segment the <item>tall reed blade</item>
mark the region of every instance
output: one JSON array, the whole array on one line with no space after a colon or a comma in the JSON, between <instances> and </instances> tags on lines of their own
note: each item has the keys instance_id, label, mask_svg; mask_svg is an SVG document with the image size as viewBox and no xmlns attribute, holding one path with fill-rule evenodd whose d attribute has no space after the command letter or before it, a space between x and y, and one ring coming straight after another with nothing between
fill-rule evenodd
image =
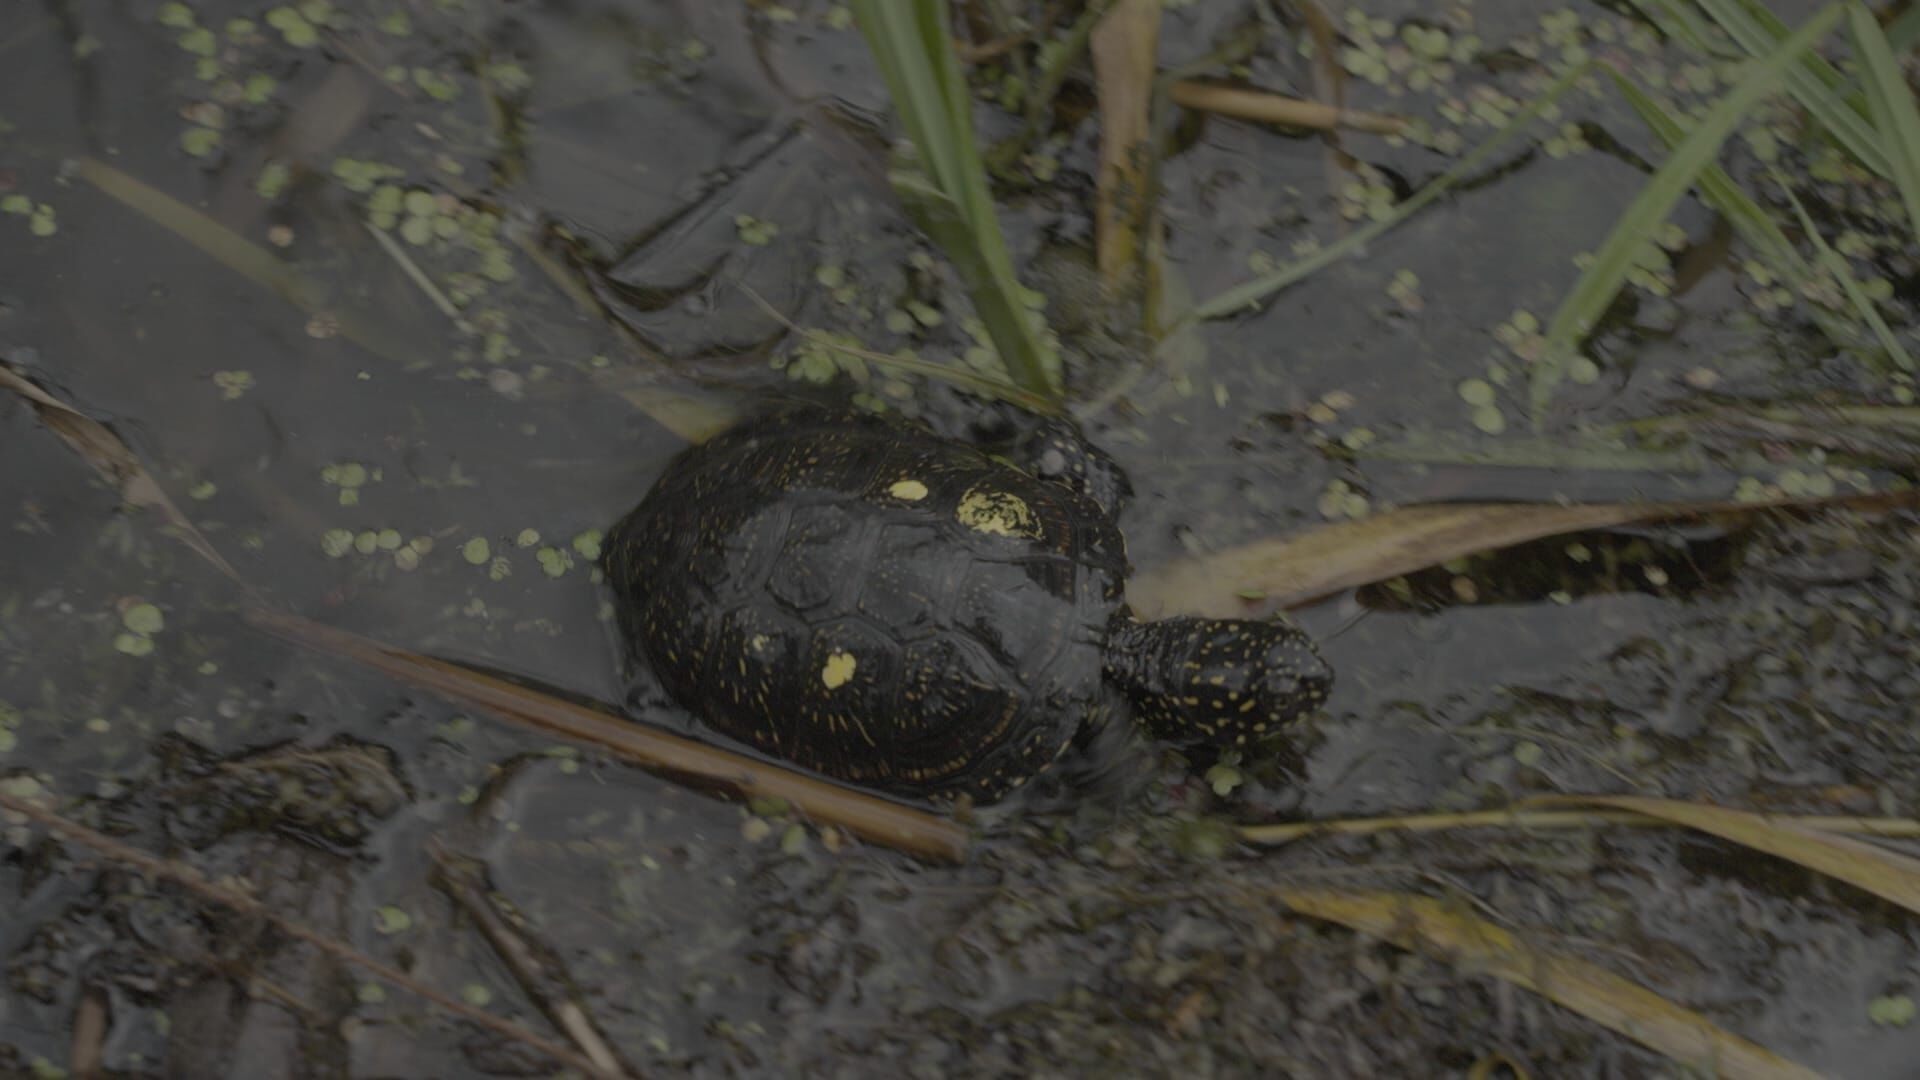
<instances>
[{"instance_id":1,"label":"tall reed blade","mask_svg":"<svg viewBox=\"0 0 1920 1080\"><path fill-rule=\"evenodd\" d=\"M1057 360L1038 315L1029 309L998 221L971 123L971 99L951 40L948 0L852 0L851 8L888 87L897 112L916 153L922 178L905 169L896 174L895 191L956 266L1012 380L1026 391L1052 401L1058 401Z\"/></svg>"},{"instance_id":2,"label":"tall reed blade","mask_svg":"<svg viewBox=\"0 0 1920 1080\"><path fill-rule=\"evenodd\" d=\"M1778 89L1785 73L1817 42L1831 32L1844 12L1841 3L1828 4L1769 55L1756 62L1731 92L1721 98L1673 151L1620 216L1590 264L1560 304L1547 327L1545 355L1531 375L1531 401L1535 428L1541 427L1547 403L1571 352L1589 335L1615 299L1642 249L1707 167L1713 163L1724 141L1755 105Z\"/></svg>"}]
</instances>

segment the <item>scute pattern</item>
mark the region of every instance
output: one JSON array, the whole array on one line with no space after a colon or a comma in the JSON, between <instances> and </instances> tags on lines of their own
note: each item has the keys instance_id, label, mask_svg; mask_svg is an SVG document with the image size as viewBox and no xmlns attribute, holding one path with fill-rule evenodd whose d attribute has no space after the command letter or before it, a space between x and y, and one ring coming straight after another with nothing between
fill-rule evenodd
<instances>
[{"instance_id":1,"label":"scute pattern","mask_svg":"<svg viewBox=\"0 0 1920 1080\"><path fill-rule=\"evenodd\" d=\"M1039 480L970 448L868 414L808 409L751 422L681 454L648 497L610 532L605 563L627 634L673 696L724 734L831 776L916 795L964 792L991 799L1048 765L1101 703L1103 638L1122 597L1126 553L1116 523L1089 499L1059 484ZM1033 535L998 535L968 526L957 511L967 493L981 489L1016 498L1031 514Z\"/></svg>"}]
</instances>

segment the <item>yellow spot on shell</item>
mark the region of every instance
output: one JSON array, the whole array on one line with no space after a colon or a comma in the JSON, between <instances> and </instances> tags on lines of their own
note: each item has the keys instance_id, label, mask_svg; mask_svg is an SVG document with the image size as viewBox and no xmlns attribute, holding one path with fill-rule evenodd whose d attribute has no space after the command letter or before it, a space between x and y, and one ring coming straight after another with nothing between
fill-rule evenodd
<instances>
[{"instance_id":1,"label":"yellow spot on shell","mask_svg":"<svg viewBox=\"0 0 1920 1080\"><path fill-rule=\"evenodd\" d=\"M836 689L851 679L856 667L856 658L848 652L836 652L830 655L822 671L822 680L827 689Z\"/></svg>"},{"instance_id":2,"label":"yellow spot on shell","mask_svg":"<svg viewBox=\"0 0 1920 1080\"><path fill-rule=\"evenodd\" d=\"M963 496L956 510L957 520L974 530L989 534L1012 537L1039 538L1040 530L1030 507L1016 495L1006 492L974 487Z\"/></svg>"},{"instance_id":3,"label":"yellow spot on shell","mask_svg":"<svg viewBox=\"0 0 1920 1080\"><path fill-rule=\"evenodd\" d=\"M888 492L892 497L907 501L918 501L928 496L929 490L924 483L913 479L902 479L894 483L889 487Z\"/></svg>"}]
</instances>

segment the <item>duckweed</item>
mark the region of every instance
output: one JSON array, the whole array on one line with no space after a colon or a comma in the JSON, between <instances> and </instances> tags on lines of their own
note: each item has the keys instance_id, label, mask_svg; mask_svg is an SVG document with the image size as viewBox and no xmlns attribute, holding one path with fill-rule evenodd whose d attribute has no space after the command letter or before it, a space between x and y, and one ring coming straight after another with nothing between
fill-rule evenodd
<instances>
[{"instance_id":1,"label":"duckweed","mask_svg":"<svg viewBox=\"0 0 1920 1080\"><path fill-rule=\"evenodd\" d=\"M564 549L549 546L540 548L536 553L536 559L547 576L557 578L563 576L573 565L572 555Z\"/></svg>"},{"instance_id":2,"label":"duckweed","mask_svg":"<svg viewBox=\"0 0 1920 1080\"><path fill-rule=\"evenodd\" d=\"M353 531L342 528L332 528L323 533L321 540L321 550L330 558L341 558L353 549L355 537Z\"/></svg>"},{"instance_id":3,"label":"duckweed","mask_svg":"<svg viewBox=\"0 0 1920 1080\"><path fill-rule=\"evenodd\" d=\"M224 400L236 400L253 388L255 380L251 372L243 370L225 370L215 372L212 377L213 384L219 389Z\"/></svg>"},{"instance_id":4,"label":"duckweed","mask_svg":"<svg viewBox=\"0 0 1920 1080\"><path fill-rule=\"evenodd\" d=\"M222 133L216 129L204 127L192 127L181 133L179 141L182 149L190 155L196 157L209 157L219 148L222 140Z\"/></svg>"},{"instance_id":5,"label":"duckweed","mask_svg":"<svg viewBox=\"0 0 1920 1080\"><path fill-rule=\"evenodd\" d=\"M122 614L122 624L130 632L150 636L159 632L164 628L165 621L161 608L150 602L140 602L129 607Z\"/></svg>"},{"instance_id":6,"label":"duckweed","mask_svg":"<svg viewBox=\"0 0 1920 1080\"><path fill-rule=\"evenodd\" d=\"M306 48L317 44L319 37L318 30L301 11L290 7L278 7L269 11L265 17L266 24L280 32L286 43L297 48Z\"/></svg>"},{"instance_id":7,"label":"duckweed","mask_svg":"<svg viewBox=\"0 0 1920 1080\"><path fill-rule=\"evenodd\" d=\"M767 246L780 231L777 224L759 219L747 214L738 214L734 220L740 241L750 246Z\"/></svg>"}]
</instances>

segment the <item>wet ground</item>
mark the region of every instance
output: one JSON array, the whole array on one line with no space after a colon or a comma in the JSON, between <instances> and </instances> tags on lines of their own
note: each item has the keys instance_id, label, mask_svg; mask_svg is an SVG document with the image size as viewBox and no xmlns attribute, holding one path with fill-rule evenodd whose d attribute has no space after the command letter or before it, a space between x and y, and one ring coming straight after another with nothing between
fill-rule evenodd
<instances>
[{"instance_id":1,"label":"wet ground","mask_svg":"<svg viewBox=\"0 0 1920 1080\"><path fill-rule=\"evenodd\" d=\"M1641 793L1776 810L1913 816L1920 768L1914 520L1837 515L1555 541L1299 611L1340 676L1326 714L1218 783L1160 747L996 815L966 866L935 868L560 748L243 626L237 588L121 501L22 407L0 417L0 778L104 832L250 887L279 910L467 1001L542 1027L538 1008L456 903L430 852L471 857L631 1067L729 1073L1458 1075L1501 1059L1534 1075L1673 1076L1672 1063L1575 1015L1482 975L1285 912L1269 893L1283 883L1402 889L1450 899L1543 946L1584 956L1814 1069L1848 1078L1913 1076L1920 947L1912 917L1838 883L1694 835L1654 830L1401 834L1246 850L1230 823L1494 807L1541 792ZM0 28L0 197L25 196L0 218L0 359L114 427L212 542L273 602L328 623L610 703L630 697L592 546L684 442L634 402L667 385L739 408L795 394L879 403L957 428L977 404L948 387L810 356L736 282L799 322L956 364L978 345L962 290L892 201L884 179L883 90L841 8L825 3L197 3L139 11L104 0L32 0ZM1460 193L1252 314L1220 322L1088 427L1129 469L1138 497L1122 522L1141 567L1382 506L1435 500L1729 497L1744 484L1816 491L1898 476L1911 457L1810 452L1789 439L1697 438L1684 468L1655 454L1540 456L1524 407L1529 318L1544 321L1661 151L1598 79ZM0 849L0 1071L46 1075L67 1062L83 1001L106 1004L105 1066L124 1075L546 1075L550 1062L217 908L8 820ZM1356 187L1315 137L1188 115L1161 167L1171 266L1203 298L1364 220L1369 199L1408 195L1583 54L1607 57L1690 107L1727 83L1607 5L1368 3L1345 41L1396 70L1347 82L1348 104L1423 118L1429 145L1349 134L1344 146L1371 170ZM1910 382L1836 351L1758 276L1705 207L1686 201L1659 265L1594 339L1594 366L1554 395L1537 445L1581 448L1604 425L1736 402L1911 403ZM1091 236L1092 91L1070 80L1059 126L1002 179L1002 216L1029 283L1047 287L1082 402L1140 362L1111 318L1072 301ZM1780 154L1825 223L1859 237L1854 271L1893 286L1883 311L1908 343L1915 248L1816 143ZM85 156L190 204L295 267L322 292L301 309L86 181ZM1170 68L1264 24L1244 73L1264 88L1311 92L1298 36L1256 3L1168 4L1160 60ZM621 330L579 306L534 259L568 255L604 266ZM1461 58L1392 53L1406 26L1447 29ZM637 720L691 729L641 684ZM990 143L1019 125L986 102L976 120Z\"/></svg>"}]
</instances>

